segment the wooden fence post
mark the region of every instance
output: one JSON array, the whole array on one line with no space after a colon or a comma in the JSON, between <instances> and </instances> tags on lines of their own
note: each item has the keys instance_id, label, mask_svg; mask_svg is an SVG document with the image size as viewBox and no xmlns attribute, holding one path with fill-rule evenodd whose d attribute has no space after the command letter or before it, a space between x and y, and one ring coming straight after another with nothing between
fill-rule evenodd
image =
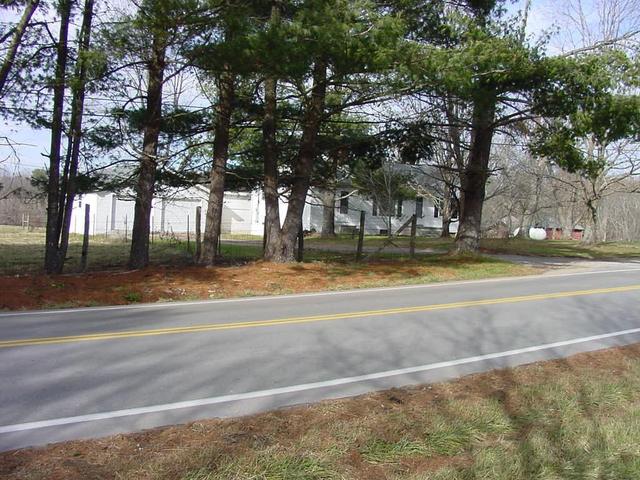
<instances>
[{"instance_id":1,"label":"wooden fence post","mask_svg":"<svg viewBox=\"0 0 640 480\"><path fill-rule=\"evenodd\" d=\"M409 251L410 255L411 258L415 258L416 241L417 227L417 216L415 213L412 217L411 224L411 229L410 244L409 248L410 252Z\"/></svg>"},{"instance_id":2,"label":"wooden fence post","mask_svg":"<svg viewBox=\"0 0 640 480\"><path fill-rule=\"evenodd\" d=\"M262 242L263 256L266 249L267 235L267 226L266 219L263 226L263 240Z\"/></svg>"},{"instance_id":3,"label":"wooden fence post","mask_svg":"<svg viewBox=\"0 0 640 480\"><path fill-rule=\"evenodd\" d=\"M187 232L187 252L191 253L190 244L190 217L188 214L187 216L186 228Z\"/></svg>"},{"instance_id":4,"label":"wooden fence post","mask_svg":"<svg viewBox=\"0 0 640 480\"><path fill-rule=\"evenodd\" d=\"M90 205L85 203L85 216L84 231L82 248L81 257L81 264L80 266L81 272L85 272L87 268L88 260L89 235L90 227Z\"/></svg>"},{"instance_id":5,"label":"wooden fence post","mask_svg":"<svg viewBox=\"0 0 640 480\"><path fill-rule=\"evenodd\" d=\"M196 206L195 223L195 240L196 244L195 251L195 262L199 262L201 254L201 206Z\"/></svg>"},{"instance_id":6,"label":"wooden fence post","mask_svg":"<svg viewBox=\"0 0 640 480\"><path fill-rule=\"evenodd\" d=\"M296 260L299 262L303 262L304 256L304 232L302 224L301 224L299 229L298 236L298 243L297 256Z\"/></svg>"},{"instance_id":7,"label":"wooden fence post","mask_svg":"<svg viewBox=\"0 0 640 480\"><path fill-rule=\"evenodd\" d=\"M363 253L364 236L365 230L365 226L366 214L363 209L360 213L360 219L359 234L357 248L356 256L356 260L359 261L362 259Z\"/></svg>"}]
</instances>

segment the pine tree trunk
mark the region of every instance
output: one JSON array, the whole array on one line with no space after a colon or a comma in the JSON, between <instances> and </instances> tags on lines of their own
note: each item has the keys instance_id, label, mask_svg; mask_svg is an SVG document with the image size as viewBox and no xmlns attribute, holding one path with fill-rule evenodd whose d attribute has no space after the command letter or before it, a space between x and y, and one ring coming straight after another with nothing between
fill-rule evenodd
<instances>
[{"instance_id":1,"label":"pine tree trunk","mask_svg":"<svg viewBox=\"0 0 640 480\"><path fill-rule=\"evenodd\" d=\"M56 62L52 121L51 126L51 139L49 161L49 174L47 192L47 212L45 258L44 268L47 274L57 274L62 273L64 260L61 256L58 248L60 236L60 213L59 209L60 193L60 171L61 149L63 129L63 115L68 55L68 38L72 4L71 0L60 0L59 4L60 22L59 37L57 45L57 58Z\"/></svg>"},{"instance_id":2,"label":"pine tree trunk","mask_svg":"<svg viewBox=\"0 0 640 480\"><path fill-rule=\"evenodd\" d=\"M89 50L95 0L86 0L83 12L83 19L79 39L79 52L76 65L71 112L70 129L65 170L69 174L62 181L61 204L64 212L62 219L60 247L60 255L63 260L67 255L71 220L76 193L76 180L79 164L85 98L86 92L87 70L83 54Z\"/></svg>"},{"instance_id":3,"label":"pine tree trunk","mask_svg":"<svg viewBox=\"0 0 640 480\"><path fill-rule=\"evenodd\" d=\"M281 236L282 240L278 259L273 261L290 262L295 261L295 252L298 235L302 226L302 218L304 210L312 172L317 154L317 140L323 118L326 98L327 63L319 58L314 64L313 73L313 85L310 99L307 104L304 117L302 136L296 163L294 169L294 178L288 204L287 214L282 227Z\"/></svg>"},{"instance_id":4,"label":"pine tree trunk","mask_svg":"<svg viewBox=\"0 0 640 480\"><path fill-rule=\"evenodd\" d=\"M265 81L265 111L262 128L263 134L264 178L265 218L265 246L263 256L265 260L283 262L279 255L282 249L282 243L280 219L278 185L279 181L277 144L276 139L277 82L274 78L270 78Z\"/></svg>"},{"instance_id":5,"label":"pine tree trunk","mask_svg":"<svg viewBox=\"0 0 640 480\"><path fill-rule=\"evenodd\" d=\"M264 260L280 262L284 260L280 257L282 250L282 234L280 220L278 184L279 184L277 135L277 81L276 77L268 76L265 81L265 95L264 116L262 126L262 142L264 166L264 186L265 208L264 249L263 256ZM272 4L271 17L271 25L277 25L280 21L280 6L278 0L274 0Z\"/></svg>"},{"instance_id":6,"label":"pine tree trunk","mask_svg":"<svg viewBox=\"0 0 640 480\"><path fill-rule=\"evenodd\" d=\"M17 53L23 38L25 32L40 2L39 0L28 0L20 20L16 26L9 46L4 57L3 63L0 69L0 97L2 97L9 75L13 67Z\"/></svg>"},{"instance_id":7,"label":"pine tree trunk","mask_svg":"<svg viewBox=\"0 0 640 480\"><path fill-rule=\"evenodd\" d=\"M476 253L480 247L482 219L482 210L484 205L486 184L489 175L488 168L494 130L493 122L495 114L496 100L490 95L476 99L474 104L471 146L468 162L465 169L461 174L461 188L463 192L462 199L459 229L456 239L455 248L456 253Z\"/></svg>"},{"instance_id":8,"label":"pine tree trunk","mask_svg":"<svg viewBox=\"0 0 640 480\"><path fill-rule=\"evenodd\" d=\"M216 110L216 117L213 162L210 178L210 188L201 261L204 265L214 265L218 259L218 246L221 234L221 226L223 210L226 170L229 153L230 130L235 92L235 78L227 69L218 77L218 86L219 98Z\"/></svg>"},{"instance_id":9,"label":"pine tree trunk","mask_svg":"<svg viewBox=\"0 0 640 480\"><path fill-rule=\"evenodd\" d=\"M164 78L166 47L165 39L159 34L155 34L152 41L151 57L148 62L148 81L146 115L143 138L143 146L138 175L133 226L131 236L132 240L129 261L129 268L138 269L146 267L149 262L149 250L150 218L155 187L155 180L157 165L157 155L162 119L162 97Z\"/></svg>"}]
</instances>

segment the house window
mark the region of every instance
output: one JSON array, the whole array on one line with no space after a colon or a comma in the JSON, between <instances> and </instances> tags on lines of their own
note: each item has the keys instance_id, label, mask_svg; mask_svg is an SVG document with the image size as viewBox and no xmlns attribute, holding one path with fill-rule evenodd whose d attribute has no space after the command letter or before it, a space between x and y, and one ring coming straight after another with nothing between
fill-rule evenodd
<instances>
[{"instance_id":1,"label":"house window","mask_svg":"<svg viewBox=\"0 0 640 480\"><path fill-rule=\"evenodd\" d=\"M396 215L397 217L401 217L403 213L403 201L402 199L398 199L397 204Z\"/></svg>"},{"instance_id":2,"label":"house window","mask_svg":"<svg viewBox=\"0 0 640 480\"><path fill-rule=\"evenodd\" d=\"M424 215L423 216L424 199L421 197L417 197L415 201L415 213L417 218L422 218Z\"/></svg>"},{"instance_id":3,"label":"house window","mask_svg":"<svg viewBox=\"0 0 640 480\"><path fill-rule=\"evenodd\" d=\"M439 208L438 205L434 205L434 218L439 218L440 214Z\"/></svg>"},{"instance_id":4,"label":"house window","mask_svg":"<svg viewBox=\"0 0 640 480\"><path fill-rule=\"evenodd\" d=\"M342 192L341 193L340 204L340 208L339 210L340 214L348 214L349 212L349 200L348 196L349 192L344 191Z\"/></svg>"}]
</instances>

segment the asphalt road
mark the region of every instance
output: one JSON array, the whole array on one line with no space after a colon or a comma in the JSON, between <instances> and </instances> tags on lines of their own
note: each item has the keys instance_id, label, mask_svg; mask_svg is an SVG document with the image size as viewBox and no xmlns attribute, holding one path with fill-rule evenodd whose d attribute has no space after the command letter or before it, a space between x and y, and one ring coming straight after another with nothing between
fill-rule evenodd
<instances>
[{"instance_id":1,"label":"asphalt road","mask_svg":"<svg viewBox=\"0 0 640 480\"><path fill-rule=\"evenodd\" d=\"M521 278L267 298L0 314L0 451L71 439L88 438L213 417L243 415L283 406L363 393L374 390L441 380L470 373L640 341L640 264L602 264L599 269Z\"/></svg>"}]
</instances>

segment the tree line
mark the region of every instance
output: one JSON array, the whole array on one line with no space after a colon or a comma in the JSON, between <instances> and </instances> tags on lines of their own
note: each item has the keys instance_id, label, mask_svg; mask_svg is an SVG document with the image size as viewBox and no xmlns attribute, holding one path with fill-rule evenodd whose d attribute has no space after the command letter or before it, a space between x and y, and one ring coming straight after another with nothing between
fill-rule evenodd
<instances>
[{"instance_id":1,"label":"tree line","mask_svg":"<svg viewBox=\"0 0 640 480\"><path fill-rule=\"evenodd\" d=\"M82 192L104 188L128 189L136 197L129 267L144 268L149 262L150 213L154 195L166 188L207 185L209 193L201 264L216 264L225 189L262 187L266 206L264 259L279 262L293 261L308 192L312 186L327 192L322 201L333 208L336 185L344 178L371 178L390 161L428 167L447 223L454 209L460 213L454 250L461 253L478 251L487 201L497 177L515 186L516 180L503 175L495 152L498 144L520 145L522 151L595 187L627 173L635 158L629 149L638 139L640 120L636 31L609 28L607 35L563 53L549 54L548 34L530 35L527 29L530 1L519 11L499 0L424 1L418 0L142 0L132 4L94 0L14 0L1 5L15 18L0 30L3 60L0 72L0 110L5 119L50 131L46 175L37 177L47 195L45 271L58 274L64 268L74 199ZM591 222L598 225L598 194L588 204ZM282 219L279 200L284 195L288 203Z\"/></svg>"}]
</instances>

